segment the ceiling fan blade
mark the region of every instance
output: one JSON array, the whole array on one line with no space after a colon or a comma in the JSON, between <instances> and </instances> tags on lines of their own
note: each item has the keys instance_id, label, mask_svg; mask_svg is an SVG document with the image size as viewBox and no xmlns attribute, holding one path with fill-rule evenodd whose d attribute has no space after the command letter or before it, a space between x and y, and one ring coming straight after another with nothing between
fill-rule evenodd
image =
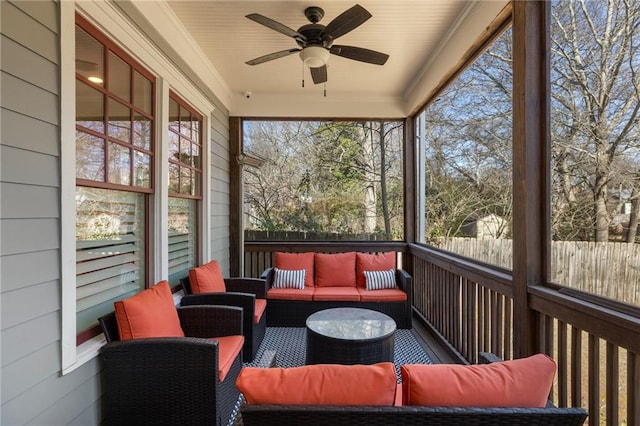
<instances>
[{"instance_id":1,"label":"ceiling fan blade","mask_svg":"<svg viewBox=\"0 0 640 426\"><path fill-rule=\"evenodd\" d=\"M321 67L315 68L310 68L312 79L314 83L314 84L318 84L323 83L327 81L327 69L326 65Z\"/></svg>"},{"instance_id":2,"label":"ceiling fan blade","mask_svg":"<svg viewBox=\"0 0 640 426\"><path fill-rule=\"evenodd\" d=\"M372 17L370 13L360 5L356 4L332 20L326 27L323 32L324 36L329 36L334 40L358 27Z\"/></svg>"},{"instance_id":3,"label":"ceiling fan blade","mask_svg":"<svg viewBox=\"0 0 640 426\"><path fill-rule=\"evenodd\" d=\"M330 49L330 53L343 57L354 60L379 65L384 65L389 57L389 55L368 49L357 47L341 45L333 45Z\"/></svg>"},{"instance_id":4,"label":"ceiling fan blade","mask_svg":"<svg viewBox=\"0 0 640 426\"><path fill-rule=\"evenodd\" d=\"M284 57L289 55L300 51L302 49L294 48L268 54L251 60L246 62L246 64L251 65L255 65L259 64Z\"/></svg>"},{"instance_id":5,"label":"ceiling fan blade","mask_svg":"<svg viewBox=\"0 0 640 426\"><path fill-rule=\"evenodd\" d=\"M283 24L280 23L272 19L256 13L253 13L245 16L248 18L271 29L293 38L302 40L306 40L305 36Z\"/></svg>"}]
</instances>

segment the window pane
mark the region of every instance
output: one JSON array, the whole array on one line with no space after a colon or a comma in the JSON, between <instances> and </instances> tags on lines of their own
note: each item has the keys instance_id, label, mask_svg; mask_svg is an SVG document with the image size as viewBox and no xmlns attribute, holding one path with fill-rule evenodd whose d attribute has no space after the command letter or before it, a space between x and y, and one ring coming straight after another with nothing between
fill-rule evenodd
<instances>
[{"instance_id":1,"label":"window pane","mask_svg":"<svg viewBox=\"0 0 640 426\"><path fill-rule=\"evenodd\" d=\"M365 122L262 121L244 121L244 147L250 146L253 155L269 162L260 168L245 167L244 172L245 204L247 211L245 222L245 237L248 241L263 238L266 232L276 240L291 239L309 239L394 240L403 238L403 123L394 121Z\"/></svg>"},{"instance_id":2,"label":"window pane","mask_svg":"<svg viewBox=\"0 0 640 426\"><path fill-rule=\"evenodd\" d=\"M151 120L145 116L141 114L134 113L133 144L136 146L146 150L151 150L151 139L152 137Z\"/></svg>"},{"instance_id":3,"label":"window pane","mask_svg":"<svg viewBox=\"0 0 640 426\"><path fill-rule=\"evenodd\" d=\"M86 179L96 181L104 182L105 178L105 140L82 132L76 131L76 177L80 179Z\"/></svg>"},{"instance_id":4,"label":"window pane","mask_svg":"<svg viewBox=\"0 0 640 426\"><path fill-rule=\"evenodd\" d=\"M136 71L134 71L134 102L133 102L136 107L149 114L153 113L152 112L152 83L145 77Z\"/></svg>"},{"instance_id":5,"label":"window pane","mask_svg":"<svg viewBox=\"0 0 640 426\"><path fill-rule=\"evenodd\" d=\"M130 109L126 106L113 99L109 99L109 136L120 140L127 143L131 143L131 126Z\"/></svg>"},{"instance_id":6,"label":"window pane","mask_svg":"<svg viewBox=\"0 0 640 426\"><path fill-rule=\"evenodd\" d=\"M202 194L201 181L202 183L202 173L198 172L194 172L193 176L192 177L192 186L193 190L191 195L197 196L201 196Z\"/></svg>"},{"instance_id":7,"label":"window pane","mask_svg":"<svg viewBox=\"0 0 640 426\"><path fill-rule=\"evenodd\" d=\"M552 282L638 306L640 302L640 190L640 126L638 106L640 102L638 76L640 65L640 48L637 41L640 37L640 2L608 2L567 0L552 2L551 35L553 49L551 53L551 183L552 240L550 278Z\"/></svg>"},{"instance_id":8,"label":"window pane","mask_svg":"<svg viewBox=\"0 0 640 426\"><path fill-rule=\"evenodd\" d=\"M180 129L179 120L179 105L175 100L170 98L169 103L169 128L179 134Z\"/></svg>"},{"instance_id":9,"label":"window pane","mask_svg":"<svg viewBox=\"0 0 640 426\"><path fill-rule=\"evenodd\" d=\"M169 197L169 209L168 216L169 224L168 228L169 238L169 281L171 285L178 285L180 278L187 277L189 268L196 266L197 242L197 201L192 199Z\"/></svg>"},{"instance_id":10,"label":"window pane","mask_svg":"<svg viewBox=\"0 0 640 426\"><path fill-rule=\"evenodd\" d=\"M101 92L76 79L76 124L99 133L104 133L104 96Z\"/></svg>"},{"instance_id":11,"label":"window pane","mask_svg":"<svg viewBox=\"0 0 640 426\"><path fill-rule=\"evenodd\" d=\"M190 195L191 193L191 170L187 168L182 167L180 170L180 188L179 193L184 194Z\"/></svg>"},{"instance_id":12,"label":"window pane","mask_svg":"<svg viewBox=\"0 0 640 426\"><path fill-rule=\"evenodd\" d=\"M94 84L100 86L104 86L104 48L102 44L83 30L76 26L75 34L76 40L76 72Z\"/></svg>"},{"instance_id":13,"label":"window pane","mask_svg":"<svg viewBox=\"0 0 640 426\"><path fill-rule=\"evenodd\" d=\"M192 150L192 154L193 166L200 169L201 167L201 161L200 146L195 144L192 144L191 148Z\"/></svg>"},{"instance_id":14,"label":"window pane","mask_svg":"<svg viewBox=\"0 0 640 426\"><path fill-rule=\"evenodd\" d=\"M117 184L128 185L131 183L131 158L130 149L122 146L116 143L109 143L109 182Z\"/></svg>"},{"instance_id":15,"label":"window pane","mask_svg":"<svg viewBox=\"0 0 640 426\"><path fill-rule=\"evenodd\" d=\"M190 112L186 109L185 108L181 108L180 127L180 133L189 138L191 138L191 117Z\"/></svg>"},{"instance_id":16,"label":"window pane","mask_svg":"<svg viewBox=\"0 0 640 426\"><path fill-rule=\"evenodd\" d=\"M147 188L151 188L151 158L149 154L143 153L139 151L135 151L134 162L134 185L140 187Z\"/></svg>"},{"instance_id":17,"label":"window pane","mask_svg":"<svg viewBox=\"0 0 640 426\"><path fill-rule=\"evenodd\" d=\"M425 126L417 132L424 141L423 164L424 197L420 201L424 207L424 241L437 247L485 262L508 268L512 268L512 245L511 234L512 212L512 120L511 30L504 33L432 103L424 111Z\"/></svg>"},{"instance_id":18,"label":"window pane","mask_svg":"<svg viewBox=\"0 0 640 426\"><path fill-rule=\"evenodd\" d=\"M180 159L181 163L187 165L191 166L192 165L191 154L191 143L188 139L182 138L181 137L180 146Z\"/></svg>"},{"instance_id":19,"label":"window pane","mask_svg":"<svg viewBox=\"0 0 640 426\"><path fill-rule=\"evenodd\" d=\"M118 191L77 187L76 192L76 267L77 331L81 332L96 323L98 317L113 310L113 302L128 297L144 288L145 274L144 196L140 194Z\"/></svg>"},{"instance_id":20,"label":"window pane","mask_svg":"<svg viewBox=\"0 0 640 426\"><path fill-rule=\"evenodd\" d=\"M115 53L109 52L109 91L113 93L128 102L131 102L131 66L114 54Z\"/></svg>"},{"instance_id":21,"label":"window pane","mask_svg":"<svg viewBox=\"0 0 640 426\"><path fill-rule=\"evenodd\" d=\"M171 163L169 165L169 192L175 193L179 193L179 173L180 169L178 165Z\"/></svg>"}]
</instances>

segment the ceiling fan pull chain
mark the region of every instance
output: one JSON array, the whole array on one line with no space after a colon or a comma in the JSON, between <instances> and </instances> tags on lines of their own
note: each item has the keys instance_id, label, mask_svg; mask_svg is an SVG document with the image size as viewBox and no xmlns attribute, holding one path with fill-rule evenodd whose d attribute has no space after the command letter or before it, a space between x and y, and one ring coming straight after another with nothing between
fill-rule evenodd
<instances>
[{"instance_id":1,"label":"ceiling fan pull chain","mask_svg":"<svg viewBox=\"0 0 640 426\"><path fill-rule=\"evenodd\" d=\"M303 89L305 85L304 82L304 73L305 69L304 62L302 64L302 85Z\"/></svg>"},{"instance_id":2,"label":"ceiling fan pull chain","mask_svg":"<svg viewBox=\"0 0 640 426\"><path fill-rule=\"evenodd\" d=\"M324 85L324 95L325 99L327 97L327 93L326 86L327 84L325 80Z\"/></svg>"}]
</instances>

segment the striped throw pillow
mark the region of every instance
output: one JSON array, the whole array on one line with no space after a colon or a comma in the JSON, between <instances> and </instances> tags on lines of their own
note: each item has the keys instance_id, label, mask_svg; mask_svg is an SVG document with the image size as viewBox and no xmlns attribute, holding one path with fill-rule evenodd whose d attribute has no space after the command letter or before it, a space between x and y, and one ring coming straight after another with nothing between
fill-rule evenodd
<instances>
[{"instance_id":1,"label":"striped throw pillow","mask_svg":"<svg viewBox=\"0 0 640 426\"><path fill-rule=\"evenodd\" d=\"M272 288L282 288L305 289L305 278L306 270L286 270L274 268L275 274L273 283Z\"/></svg>"},{"instance_id":2,"label":"striped throw pillow","mask_svg":"<svg viewBox=\"0 0 640 426\"><path fill-rule=\"evenodd\" d=\"M365 279L366 290L370 290L391 289L396 288L395 273L394 268L389 270L381 271L363 271Z\"/></svg>"}]
</instances>

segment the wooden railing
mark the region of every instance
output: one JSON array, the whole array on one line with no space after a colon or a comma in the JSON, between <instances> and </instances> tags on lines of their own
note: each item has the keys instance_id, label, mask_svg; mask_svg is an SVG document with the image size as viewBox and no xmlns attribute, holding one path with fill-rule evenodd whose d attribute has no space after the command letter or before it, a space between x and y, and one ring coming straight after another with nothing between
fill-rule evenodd
<instances>
[{"instance_id":1,"label":"wooden railing","mask_svg":"<svg viewBox=\"0 0 640 426\"><path fill-rule=\"evenodd\" d=\"M536 312L538 318L537 333L538 349L554 358L559 366L551 397L558 406L581 406L589 410L589 425L640 425L640 310L617 302L607 301L572 290L542 286L531 286L529 290L529 308ZM470 362L474 362L477 351L493 351L505 359L511 359L513 354L513 325L512 284L510 272L505 270L435 249L409 244L409 254L412 258L414 281L414 308L443 339Z\"/></svg>"}]
</instances>

